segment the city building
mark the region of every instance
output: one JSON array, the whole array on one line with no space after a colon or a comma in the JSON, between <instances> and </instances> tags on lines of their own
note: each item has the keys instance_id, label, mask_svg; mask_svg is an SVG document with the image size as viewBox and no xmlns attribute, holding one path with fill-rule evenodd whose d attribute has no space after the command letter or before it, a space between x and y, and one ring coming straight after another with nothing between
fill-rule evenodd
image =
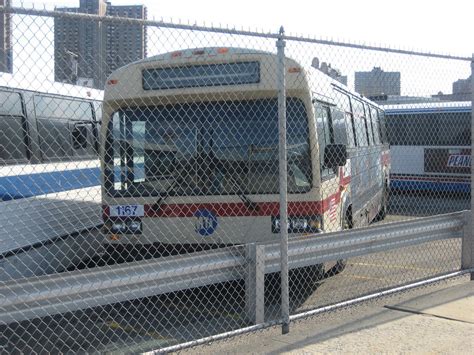
<instances>
[{"instance_id":1,"label":"city building","mask_svg":"<svg viewBox=\"0 0 474 355\"><path fill-rule=\"evenodd\" d=\"M319 70L333 79L347 86L347 76L343 76L340 71L340 70L337 69L332 67L330 63L322 62L320 64L319 58L315 57L314 57L311 64L314 68Z\"/></svg>"},{"instance_id":2,"label":"city building","mask_svg":"<svg viewBox=\"0 0 474 355\"><path fill-rule=\"evenodd\" d=\"M102 22L91 20L82 20L65 17L55 17L55 81L84 85L99 89L103 89L107 76L116 69L126 64L146 57L146 25L112 21ZM116 6L105 0L80 0L79 8L56 8L56 11L91 14L101 16L110 16L141 19L146 19L146 7L142 5Z\"/></svg>"},{"instance_id":3,"label":"city building","mask_svg":"<svg viewBox=\"0 0 474 355\"><path fill-rule=\"evenodd\" d=\"M453 99L457 101L468 101L472 100L472 75L465 79L460 79L454 82L453 81L452 88L453 94Z\"/></svg>"},{"instance_id":4,"label":"city building","mask_svg":"<svg viewBox=\"0 0 474 355\"><path fill-rule=\"evenodd\" d=\"M355 72L355 90L359 93L365 96L394 95L400 95L401 91L401 76L400 72L385 72L379 67L375 67L369 72Z\"/></svg>"},{"instance_id":5,"label":"city building","mask_svg":"<svg viewBox=\"0 0 474 355\"><path fill-rule=\"evenodd\" d=\"M470 93L472 92L472 88L471 75L469 78L465 79L460 79L454 82L453 82L452 86L453 94L461 94Z\"/></svg>"},{"instance_id":6,"label":"city building","mask_svg":"<svg viewBox=\"0 0 474 355\"><path fill-rule=\"evenodd\" d=\"M106 25L106 40L105 44L107 59L106 57L107 71L109 73L122 66L136 60L146 57L147 52L146 27L140 25L111 23ZM130 6L107 6L107 16L126 17L146 19L146 7L138 5L132 5Z\"/></svg>"},{"instance_id":7,"label":"city building","mask_svg":"<svg viewBox=\"0 0 474 355\"><path fill-rule=\"evenodd\" d=\"M13 73L13 54L11 34L11 14L0 13L0 72ZM11 6L11 0L0 0L0 6L4 6L6 7Z\"/></svg>"},{"instance_id":8,"label":"city building","mask_svg":"<svg viewBox=\"0 0 474 355\"><path fill-rule=\"evenodd\" d=\"M436 98L442 101L472 101L472 75L466 79L460 79L452 83L452 94L444 94L441 92L435 95L432 95L433 98Z\"/></svg>"}]
</instances>

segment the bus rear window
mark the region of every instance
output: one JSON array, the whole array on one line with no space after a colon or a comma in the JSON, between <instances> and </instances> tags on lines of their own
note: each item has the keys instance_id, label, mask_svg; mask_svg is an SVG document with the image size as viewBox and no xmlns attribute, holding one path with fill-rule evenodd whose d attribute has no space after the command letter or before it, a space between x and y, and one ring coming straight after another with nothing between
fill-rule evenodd
<instances>
[{"instance_id":1,"label":"bus rear window","mask_svg":"<svg viewBox=\"0 0 474 355\"><path fill-rule=\"evenodd\" d=\"M143 70L142 77L144 90L157 90L198 87L232 85L260 83L260 67L259 62L239 62L237 63L230 63L173 67L166 68L148 69Z\"/></svg>"}]
</instances>

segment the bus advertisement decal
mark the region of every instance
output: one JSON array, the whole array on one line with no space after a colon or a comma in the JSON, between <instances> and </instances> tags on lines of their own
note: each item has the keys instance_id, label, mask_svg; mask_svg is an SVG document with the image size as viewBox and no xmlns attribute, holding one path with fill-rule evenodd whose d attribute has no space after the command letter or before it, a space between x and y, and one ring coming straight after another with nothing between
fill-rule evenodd
<instances>
[{"instance_id":1,"label":"bus advertisement decal","mask_svg":"<svg viewBox=\"0 0 474 355\"><path fill-rule=\"evenodd\" d=\"M472 156L468 155L453 154L449 156L447 166L450 167L470 168L471 166L471 157Z\"/></svg>"},{"instance_id":2,"label":"bus advertisement decal","mask_svg":"<svg viewBox=\"0 0 474 355\"><path fill-rule=\"evenodd\" d=\"M427 173L458 174L470 174L471 166L471 151L467 148L426 148L424 151L424 171Z\"/></svg>"}]
</instances>

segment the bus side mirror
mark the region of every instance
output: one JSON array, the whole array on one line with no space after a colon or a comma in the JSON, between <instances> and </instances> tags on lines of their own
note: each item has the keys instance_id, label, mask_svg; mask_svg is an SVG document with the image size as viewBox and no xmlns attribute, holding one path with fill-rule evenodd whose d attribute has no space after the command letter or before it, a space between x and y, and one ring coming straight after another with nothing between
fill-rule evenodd
<instances>
[{"instance_id":1,"label":"bus side mirror","mask_svg":"<svg viewBox=\"0 0 474 355\"><path fill-rule=\"evenodd\" d=\"M324 166L330 168L334 168L345 165L347 161L347 152L346 145L342 144L330 144L325 147L324 156Z\"/></svg>"}]
</instances>

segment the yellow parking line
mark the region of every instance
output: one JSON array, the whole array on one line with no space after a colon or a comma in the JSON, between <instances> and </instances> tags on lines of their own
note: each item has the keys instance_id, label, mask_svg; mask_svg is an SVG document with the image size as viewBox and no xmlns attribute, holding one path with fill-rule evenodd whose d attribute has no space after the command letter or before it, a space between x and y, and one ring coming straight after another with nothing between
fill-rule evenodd
<instances>
[{"instance_id":1,"label":"yellow parking line","mask_svg":"<svg viewBox=\"0 0 474 355\"><path fill-rule=\"evenodd\" d=\"M222 312L216 311L214 312L208 312L210 315L215 316L220 316L226 318L230 318L234 320L240 320L242 319L242 315L234 312Z\"/></svg>"},{"instance_id":2,"label":"yellow parking line","mask_svg":"<svg viewBox=\"0 0 474 355\"><path fill-rule=\"evenodd\" d=\"M173 341L176 342L176 339L168 337L166 337L155 331L148 331L143 328L139 327L135 327L128 325L123 325L115 321L106 321L104 324L110 328L114 330L121 330L127 333L136 333L137 335L144 336L148 336L156 340L163 340L169 342Z\"/></svg>"},{"instance_id":3,"label":"yellow parking line","mask_svg":"<svg viewBox=\"0 0 474 355\"><path fill-rule=\"evenodd\" d=\"M364 263L351 263L352 265L363 266L376 267L380 267L391 268L408 270L425 271L434 271L437 269L431 268L423 268L411 266L402 265L390 264L384 264Z\"/></svg>"},{"instance_id":4,"label":"yellow parking line","mask_svg":"<svg viewBox=\"0 0 474 355\"><path fill-rule=\"evenodd\" d=\"M181 312L186 311L190 312L194 310L194 313L198 312L202 315L207 315L216 317L217 316L225 317L227 318L231 318L235 320L239 320L243 319L241 314L234 312L222 310L204 310L198 309L184 305L180 305L179 307L179 311ZM171 305L178 309L178 306L173 304L169 304L168 306L170 310L171 309Z\"/></svg>"},{"instance_id":5,"label":"yellow parking line","mask_svg":"<svg viewBox=\"0 0 474 355\"><path fill-rule=\"evenodd\" d=\"M365 276L349 274L345 274L344 276L356 279L371 280L376 280L381 281L385 280L384 278L380 278L374 277Z\"/></svg>"}]
</instances>

